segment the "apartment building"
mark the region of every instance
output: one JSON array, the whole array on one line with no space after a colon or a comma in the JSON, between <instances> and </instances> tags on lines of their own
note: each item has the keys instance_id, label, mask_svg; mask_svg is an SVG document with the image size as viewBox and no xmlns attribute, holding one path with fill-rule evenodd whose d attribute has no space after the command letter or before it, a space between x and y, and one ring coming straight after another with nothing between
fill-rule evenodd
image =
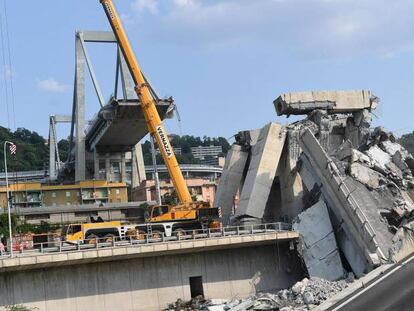
<instances>
[{"instance_id":1,"label":"apartment building","mask_svg":"<svg viewBox=\"0 0 414 311\"><path fill-rule=\"evenodd\" d=\"M191 152L194 157L194 158L198 159L203 160L207 157L211 157L216 158L223 152L222 150L222 146L215 146L211 145L213 146L205 146L191 147Z\"/></svg>"},{"instance_id":2,"label":"apartment building","mask_svg":"<svg viewBox=\"0 0 414 311\"><path fill-rule=\"evenodd\" d=\"M186 179L186 183L189 189L191 195L197 200L201 201L210 202L211 206L213 205L214 199L215 194L217 186L217 181L213 181L201 178L189 178L191 179ZM155 201L156 197L155 180L146 180L141 183L141 185L133 190L133 194L132 196L134 201ZM171 181L172 180L160 180L160 191L162 197L167 194L171 194L175 189Z\"/></svg>"},{"instance_id":3,"label":"apartment building","mask_svg":"<svg viewBox=\"0 0 414 311\"><path fill-rule=\"evenodd\" d=\"M83 181L76 184L60 185L52 185L42 184L38 182L29 182L12 184L8 187L11 195L11 199L12 207L22 208L47 207L70 205L98 204L113 203L119 203L128 202L127 187L125 182L113 183L103 180L89 180ZM0 187L0 207L7 208L6 186Z\"/></svg>"}]
</instances>

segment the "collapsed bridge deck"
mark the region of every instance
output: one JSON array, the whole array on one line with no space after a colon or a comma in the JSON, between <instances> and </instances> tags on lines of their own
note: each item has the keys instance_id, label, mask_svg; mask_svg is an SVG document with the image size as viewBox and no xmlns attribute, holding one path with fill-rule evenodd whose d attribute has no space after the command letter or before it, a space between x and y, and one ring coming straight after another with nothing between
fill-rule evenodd
<instances>
[{"instance_id":1,"label":"collapsed bridge deck","mask_svg":"<svg viewBox=\"0 0 414 311\"><path fill-rule=\"evenodd\" d=\"M144 118L142 108L137 100L124 100L120 101L114 100L101 108L95 119L87 130L86 137L86 144L89 150L95 149L100 152L107 152L114 151L119 152L128 151L148 133L148 129ZM164 119L171 105L171 101L158 101L156 106L161 119Z\"/></svg>"}]
</instances>

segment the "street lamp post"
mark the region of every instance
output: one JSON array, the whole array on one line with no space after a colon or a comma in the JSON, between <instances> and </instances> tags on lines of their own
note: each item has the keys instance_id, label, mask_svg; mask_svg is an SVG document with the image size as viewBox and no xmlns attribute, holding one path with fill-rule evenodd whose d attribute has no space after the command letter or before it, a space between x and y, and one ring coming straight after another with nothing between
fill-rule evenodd
<instances>
[{"instance_id":1,"label":"street lamp post","mask_svg":"<svg viewBox=\"0 0 414 311\"><path fill-rule=\"evenodd\" d=\"M10 256L13 257L13 249L12 230L11 215L10 204L9 187L8 182L7 163L7 155L6 148L7 144L9 144L14 147L14 143L7 141L5 141L4 144L4 164L5 168L6 186L6 194L7 202L8 214L9 230L10 250Z\"/></svg>"}]
</instances>

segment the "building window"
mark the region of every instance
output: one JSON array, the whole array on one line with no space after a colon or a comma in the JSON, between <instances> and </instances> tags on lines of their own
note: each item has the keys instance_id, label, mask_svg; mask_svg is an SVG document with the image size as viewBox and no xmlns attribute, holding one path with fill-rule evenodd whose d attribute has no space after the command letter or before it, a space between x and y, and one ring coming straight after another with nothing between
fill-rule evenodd
<instances>
[{"instance_id":1,"label":"building window","mask_svg":"<svg viewBox=\"0 0 414 311\"><path fill-rule=\"evenodd\" d=\"M112 172L115 174L119 174L120 172L120 162L113 162L112 165Z\"/></svg>"},{"instance_id":2,"label":"building window","mask_svg":"<svg viewBox=\"0 0 414 311\"><path fill-rule=\"evenodd\" d=\"M197 195L201 195L202 193L202 187L198 186L193 187L189 188L191 189L192 194Z\"/></svg>"},{"instance_id":3,"label":"building window","mask_svg":"<svg viewBox=\"0 0 414 311\"><path fill-rule=\"evenodd\" d=\"M56 198L56 192L52 192L51 196L53 197L51 198Z\"/></svg>"},{"instance_id":4,"label":"building window","mask_svg":"<svg viewBox=\"0 0 414 311\"><path fill-rule=\"evenodd\" d=\"M120 194L120 190L118 189L116 189L116 195L119 195Z\"/></svg>"},{"instance_id":5,"label":"building window","mask_svg":"<svg viewBox=\"0 0 414 311\"><path fill-rule=\"evenodd\" d=\"M106 171L106 165L105 160L99 160L99 173L101 176L105 175Z\"/></svg>"},{"instance_id":6,"label":"building window","mask_svg":"<svg viewBox=\"0 0 414 311\"><path fill-rule=\"evenodd\" d=\"M71 195L72 194L68 191L66 191L66 197L70 197Z\"/></svg>"},{"instance_id":7,"label":"building window","mask_svg":"<svg viewBox=\"0 0 414 311\"><path fill-rule=\"evenodd\" d=\"M128 163L127 161L125 167L126 173L131 173L132 171L132 161L129 161Z\"/></svg>"}]
</instances>

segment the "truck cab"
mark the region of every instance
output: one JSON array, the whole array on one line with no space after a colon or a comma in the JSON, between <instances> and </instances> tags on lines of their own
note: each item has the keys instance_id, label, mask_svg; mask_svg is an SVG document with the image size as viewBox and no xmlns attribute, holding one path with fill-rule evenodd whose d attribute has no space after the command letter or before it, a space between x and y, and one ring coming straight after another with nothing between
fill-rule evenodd
<instances>
[{"instance_id":1,"label":"truck cab","mask_svg":"<svg viewBox=\"0 0 414 311\"><path fill-rule=\"evenodd\" d=\"M97 222L78 224L70 224L63 227L61 236L63 241L79 243L95 243L97 239L102 239L108 242L121 237L121 230L123 227L120 221L111 221L107 222Z\"/></svg>"},{"instance_id":2,"label":"truck cab","mask_svg":"<svg viewBox=\"0 0 414 311\"><path fill-rule=\"evenodd\" d=\"M69 242L74 241L83 240L82 225L80 224L68 224L70 225L65 225L62 229L62 231L61 236L63 241L67 241Z\"/></svg>"}]
</instances>

